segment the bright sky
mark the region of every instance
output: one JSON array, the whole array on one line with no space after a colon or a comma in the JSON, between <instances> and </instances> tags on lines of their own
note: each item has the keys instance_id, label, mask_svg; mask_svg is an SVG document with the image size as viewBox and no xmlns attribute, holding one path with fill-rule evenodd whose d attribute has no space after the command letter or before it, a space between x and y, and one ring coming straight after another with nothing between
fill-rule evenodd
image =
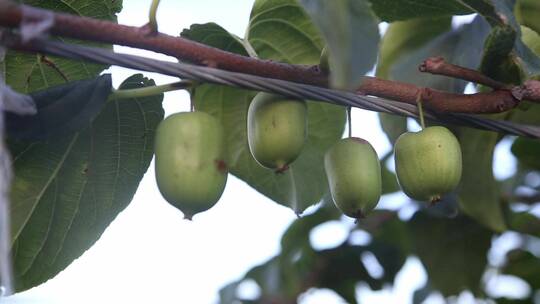
<instances>
[{"instance_id":1,"label":"bright sky","mask_svg":"<svg viewBox=\"0 0 540 304\"><path fill-rule=\"evenodd\" d=\"M216 206L209 211L196 216L193 222L184 221L181 213L162 199L156 186L152 162L131 205L118 216L95 245L59 275L45 284L26 292L2 300L3 303L47 304L96 303L216 303L218 290L227 283L239 279L250 268L265 261L279 252L279 241L283 232L296 217L293 212L270 201L231 175L224 194ZM186 1L162 0L158 13L159 30L175 36L193 23L216 22L237 35L243 37L253 0L220 1L216 0L198 0ZM407 303L412 291L424 284L425 275L418 260L413 258L406 265L406 269L397 276L395 289L389 288L374 294L365 286L359 286L358 293L363 302ZM376 114L356 109L353 113L354 128L353 135L368 139L382 157L391 147L380 129ZM321 248L337 245L342 242L352 221L344 219L316 229L310 237L314 245ZM124 1L124 8L119 17L119 23L139 26L145 24L150 1ZM172 92L165 95L166 114L187 110L189 102L188 95L182 92ZM301 303L344 303L328 291L314 291L303 297ZM116 87L135 71L114 67L110 69ZM168 59L152 53L117 47L117 51ZM155 74L145 73L159 84L171 82L176 79ZM511 164L498 171L508 174L512 168ZM440 297L434 297L430 303L440 303ZM246 293L254 292L247 284ZM374 262L373 272L380 271ZM359 236L359 242L365 241L365 236ZM508 144L503 149L503 154L508 152Z\"/></svg>"}]
</instances>

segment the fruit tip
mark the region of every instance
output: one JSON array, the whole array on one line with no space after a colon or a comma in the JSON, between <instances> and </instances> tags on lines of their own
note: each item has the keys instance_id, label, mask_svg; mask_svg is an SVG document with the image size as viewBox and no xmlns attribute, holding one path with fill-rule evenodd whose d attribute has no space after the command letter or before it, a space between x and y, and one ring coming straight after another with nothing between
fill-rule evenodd
<instances>
[{"instance_id":1,"label":"fruit tip","mask_svg":"<svg viewBox=\"0 0 540 304\"><path fill-rule=\"evenodd\" d=\"M360 220L365 218L365 214L360 209L358 210L352 214L352 218L356 219L355 220L354 224L358 224Z\"/></svg>"},{"instance_id":2,"label":"fruit tip","mask_svg":"<svg viewBox=\"0 0 540 304\"><path fill-rule=\"evenodd\" d=\"M189 222L193 221L193 215L188 214L184 214L184 220L191 221Z\"/></svg>"},{"instance_id":3,"label":"fruit tip","mask_svg":"<svg viewBox=\"0 0 540 304\"><path fill-rule=\"evenodd\" d=\"M442 199L440 195L435 195L430 198L430 206L434 206L437 203L441 201L441 199Z\"/></svg>"},{"instance_id":4,"label":"fruit tip","mask_svg":"<svg viewBox=\"0 0 540 304\"><path fill-rule=\"evenodd\" d=\"M278 167L275 171L276 174L282 174L286 172L289 168L290 167L286 164L282 165L278 166Z\"/></svg>"}]
</instances>

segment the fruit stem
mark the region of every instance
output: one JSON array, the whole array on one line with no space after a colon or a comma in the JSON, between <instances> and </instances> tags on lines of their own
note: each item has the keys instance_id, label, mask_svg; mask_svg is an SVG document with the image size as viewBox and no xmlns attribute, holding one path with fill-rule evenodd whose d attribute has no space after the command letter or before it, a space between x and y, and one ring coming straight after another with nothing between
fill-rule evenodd
<instances>
[{"instance_id":1,"label":"fruit stem","mask_svg":"<svg viewBox=\"0 0 540 304\"><path fill-rule=\"evenodd\" d=\"M417 99L416 99L419 115L421 128L424 129L425 129L425 124L423 108L422 101L422 92L420 91L417 95Z\"/></svg>"},{"instance_id":2,"label":"fruit stem","mask_svg":"<svg viewBox=\"0 0 540 304\"><path fill-rule=\"evenodd\" d=\"M149 25L153 33L157 33L158 31L158 27L157 20L156 16L158 7L160 2L160 0L152 0L152 2L149 14Z\"/></svg>"},{"instance_id":3,"label":"fruit stem","mask_svg":"<svg viewBox=\"0 0 540 304\"><path fill-rule=\"evenodd\" d=\"M183 89L189 89L194 83L190 81L180 81L178 82L156 86L152 86L141 88L133 89L117 90L113 90L109 96L109 100L124 99L138 98L142 98L161 94L165 92L173 91Z\"/></svg>"},{"instance_id":4,"label":"fruit stem","mask_svg":"<svg viewBox=\"0 0 540 304\"><path fill-rule=\"evenodd\" d=\"M352 117L351 112L352 110L351 106L348 106L347 108L347 112L348 130L348 137L351 138L352 136Z\"/></svg>"}]
</instances>

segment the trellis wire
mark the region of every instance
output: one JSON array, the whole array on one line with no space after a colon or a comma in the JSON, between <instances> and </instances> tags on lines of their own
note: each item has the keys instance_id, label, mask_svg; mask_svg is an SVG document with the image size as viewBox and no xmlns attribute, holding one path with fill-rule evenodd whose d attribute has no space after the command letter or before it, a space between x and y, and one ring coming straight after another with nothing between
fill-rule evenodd
<instances>
[{"instance_id":1,"label":"trellis wire","mask_svg":"<svg viewBox=\"0 0 540 304\"><path fill-rule=\"evenodd\" d=\"M319 101L345 106L350 106L367 110L394 114L402 116L418 117L418 111L415 105L398 102L382 98L358 95L351 92L329 89L316 86L275 79L268 78L188 64L168 62L132 55L116 53L106 49L68 44L56 41L41 39L36 39L32 44L32 49L44 53L74 59L86 60L102 64L113 65L150 72L154 72L191 80L203 82L237 87L246 89L276 93L289 97ZM437 113L425 109L425 118L429 120L461 125L513 135L535 138L540 138L540 127L513 123L506 121L488 119L469 114Z\"/></svg>"}]
</instances>

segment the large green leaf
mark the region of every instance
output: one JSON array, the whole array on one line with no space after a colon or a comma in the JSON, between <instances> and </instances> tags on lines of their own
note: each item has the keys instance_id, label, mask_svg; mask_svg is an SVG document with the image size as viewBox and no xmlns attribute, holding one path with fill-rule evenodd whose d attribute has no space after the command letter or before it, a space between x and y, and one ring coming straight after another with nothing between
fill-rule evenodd
<instances>
[{"instance_id":1,"label":"large green leaf","mask_svg":"<svg viewBox=\"0 0 540 304\"><path fill-rule=\"evenodd\" d=\"M52 136L57 136L75 132L88 125L101 111L107 100L112 88L112 82L110 73L96 78L71 82L67 84L53 87L46 90L35 92L30 95L37 107L38 112L34 115L19 115L12 113L6 113L6 128L8 137L12 139L39 140Z\"/></svg>"},{"instance_id":2,"label":"large green leaf","mask_svg":"<svg viewBox=\"0 0 540 304\"><path fill-rule=\"evenodd\" d=\"M496 80L506 83L521 84L521 71L517 63L513 58L512 52L516 41L517 32L510 26L494 26L486 40L484 47L484 52L480 69L482 73Z\"/></svg>"},{"instance_id":3,"label":"large green leaf","mask_svg":"<svg viewBox=\"0 0 540 304\"><path fill-rule=\"evenodd\" d=\"M247 109L256 92L247 91L229 87L212 85L201 85L194 90L193 95L196 109L210 113L221 119L225 129L228 143L228 159L231 172L268 197L281 204L291 207L295 212L300 213L309 206L320 201L327 189L327 182L322 163L325 151L342 136L345 122L345 111L340 107L311 101L308 106L308 138L307 143L299 158L291 165L289 170L283 174L276 174L271 170L262 167L252 158L247 141ZM254 42L254 50L265 59L297 60L303 63L318 63L321 44L319 38L306 35L315 35L316 31L309 21L309 18L294 1L256 1L255 6L270 11L266 13L255 13L257 22L250 23L257 29L249 33ZM182 36L219 48L244 55L248 53L244 46L249 43L231 35L215 24L193 25L189 30L183 31ZM287 26L278 38L270 35L281 28L273 29L273 22L287 24L299 23L292 29L305 29L302 33L288 32ZM301 35L310 39L314 44L301 45L294 41L294 35ZM277 45L273 48L273 43L289 39L291 43L287 45ZM278 2L282 6L275 8L269 7L269 2ZM263 22L263 18L270 18L269 22Z\"/></svg>"},{"instance_id":4,"label":"large green leaf","mask_svg":"<svg viewBox=\"0 0 540 304\"><path fill-rule=\"evenodd\" d=\"M509 54L509 58L510 62L505 65L514 65L518 64L511 58L516 55L521 59L519 63L528 76L540 75L540 58L533 53L523 42L521 38L521 31L520 26L516 17L514 14L514 5L516 1L500 0L493 0L489 1L485 0L461 0L461 1L470 3L470 7L487 19L494 28L494 32L500 30L499 28L508 28L503 30L507 32L512 31L514 33L508 33L500 36L504 45L509 36L514 36L514 46L515 54ZM497 62L492 64L497 67ZM495 46L494 51L498 50ZM495 40L495 44L499 43Z\"/></svg>"},{"instance_id":5,"label":"large green leaf","mask_svg":"<svg viewBox=\"0 0 540 304\"><path fill-rule=\"evenodd\" d=\"M438 18L418 18L405 21L400 21L391 23L384 36L381 43L377 68L377 76L387 79L391 78L389 73L392 66L398 59L406 57L407 55L425 45L434 38L451 29L451 17L440 17Z\"/></svg>"},{"instance_id":6,"label":"large green leaf","mask_svg":"<svg viewBox=\"0 0 540 304\"><path fill-rule=\"evenodd\" d=\"M5 65L6 83L18 92L27 93L66 83L66 82L96 77L106 66L94 64L83 61L73 60L69 60L57 57L44 57L38 54L31 54L9 51L5 59ZM116 21L116 14L122 9L122 1L93 0L77 1L35 0L25 0L20 2L34 6L41 7L52 10L81 16L90 17L112 21ZM73 39L60 39L68 42L81 43ZM84 43L95 46L106 46L101 44L96 44ZM109 44L107 47L112 48Z\"/></svg>"},{"instance_id":7,"label":"large green leaf","mask_svg":"<svg viewBox=\"0 0 540 304\"><path fill-rule=\"evenodd\" d=\"M154 130L164 114L161 104L163 95L145 98L110 101L92 123L79 132L39 142L10 142L9 147L12 153L15 176L11 195L12 207L11 211L13 242L13 252L17 290L24 290L37 285L53 277L94 244L109 224L130 202L152 158ZM126 80L120 88L125 89L154 85L154 81L135 75Z\"/></svg>"},{"instance_id":8,"label":"large green leaf","mask_svg":"<svg viewBox=\"0 0 540 304\"><path fill-rule=\"evenodd\" d=\"M440 291L445 295L457 295L463 290L470 290L476 294L480 291L481 279L487 264L487 250L490 249L492 233L488 230L478 225L475 221L463 216L451 219L431 217L424 213L417 213L412 219L410 223L411 232L414 236L415 248L414 250L426 268L431 287Z\"/></svg>"},{"instance_id":9,"label":"large green leaf","mask_svg":"<svg viewBox=\"0 0 540 304\"><path fill-rule=\"evenodd\" d=\"M514 9L516 17L520 23L530 28L540 34L540 2L536 0L518 0Z\"/></svg>"},{"instance_id":10,"label":"large green leaf","mask_svg":"<svg viewBox=\"0 0 540 304\"><path fill-rule=\"evenodd\" d=\"M507 259L506 264L502 269L504 274L513 275L518 277L526 281L534 291L540 288L540 260L537 256L527 251L519 249L511 250L507 255Z\"/></svg>"},{"instance_id":11,"label":"large green leaf","mask_svg":"<svg viewBox=\"0 0 540 304\"><path fill-rule=\"evenodd\" d=\"M540 56L540 34L525 26L521 26L522 35L522 39L525 44L538 56Z\"/></svg>"},{"instance_id":12,"label":"large green leaf","mask_svg":"<svg viewBox=\"0 0 540 304\"><path fill-rule=\"evenodd\" d=\"M518 138L514 142L512 146L512 152L518 159L522 165L536 170L540 170L540 139Z\"/></svg>"},{"instance_id":13,"label":"large green leaf","mask_svg":"<svg viewBox=\"0 0 540 304\"><path fill-rule=\"evenodd\" d=\"M498 15L496 10L495 5L492 0L455 0L470 8L471 10L476 12L483 16L492 26L503 25L504 23L502 20L501 16ZM505 1L507 0L502 0Z\"/></svg>"},{"instance_id":14,"label":"large green leaf","mask_svg":"<svg viewBox=\"0 0 540 304\"><path fill-rule=\"evenodd\" d=\"M500 194L500 187L493 175L493 160L495 147L499 140L499 135L493 132L474 130L465 128L461 128L458 137L462 148L463 162L463 169L462 178L458 195L461 208L468 215L475 218L481 223L496 231L504 231L506 227L501 205Z\"/></svg>"},{"instance_id":15,"label":"large green leaf","mask_svg":"<svg viewBox=\"0 0 540 304\"><path fill-rule=\"evenodd\" d=\"M297 64L318 64L323 46L324 42L318 30L312 22L310 18L300 5L294 0L256 0L251 13L249 25L247 32L246 38L256 51L261 58Z\"/></svg>"},{"instance_id":16,"label":"large green leaf","mask_svg":"<svg viewBox=\"0 0 540 304\"><path fill-rule=\"evenodd\" d=\"M522 233L531 235L536 237L540 237L540 218L528 212L510 212L507 214L507 218L509 229Z\"/></svg>"},{"instance_id":17,"label":"large green leaf","mask_svg":"<svg viewBox=\"0 0 540 304\"><path fill-rule=\"evenodd\" d=\"M301 0L300 2L311 16L313 21L321 31L327 43L331 74L332 85L335 87L353 89L358 87L364 74L373 67L377 58L377 51L380 38L379 34L378 23L366 0L335 0L331 1L319 0Z\"/></svg>"},{"instance_id":18,"label":"large green leaf","mask_svg":"<svg viewBox=\"0 0 540 304\"><path fill-rule=\"evenodd\" d=\"M405 20L419 17L432 16L430 17L448 16L464 14L468 14L472 12L467 6L462 4L458 1L452 0L369 0L375 13L384 21L392 22L391 21Z\"/></svg>"},{"instance_id":19,"label":"large green leaf","mask_svg":"<svg viewBox=\"0 0 540 304\"><path fill-rule=\"evenodd\" d=\"M479 65L483 50L483 44L490 30L489 26L481 17L477 17L472 23L463 25L457 29L438 36L416 51L412 52L407 56L403 56L396 60L392 67L389 68L388 76L390 79L403 81L426 87L458 93L463 92L466 82L461 80L451 79L444 77L419 72L418 67L425 59L434 56L443 56L447 62L458 65L470 68L475 70Z\"/></svg>"},{"instance_id":20,"label":"large green leaf","mask_svg":"<svg viewBox=\"0 0 540 304\"><path fill-rule=\"evenodd\" d=\"M390 71L395 62L402 58L408 57L413 52L423 46L436 37L451 29L451 17L440 17L438 18L419 18L406 21L400 21L392 23L387 30L382 40L380 48L376 75L382 78L389 79L393 78ZM391 143L394 143L401 134L407 131L407 118L384 113L380 113L379 116L381 126Z\"/></svg>"}]
</instances>

